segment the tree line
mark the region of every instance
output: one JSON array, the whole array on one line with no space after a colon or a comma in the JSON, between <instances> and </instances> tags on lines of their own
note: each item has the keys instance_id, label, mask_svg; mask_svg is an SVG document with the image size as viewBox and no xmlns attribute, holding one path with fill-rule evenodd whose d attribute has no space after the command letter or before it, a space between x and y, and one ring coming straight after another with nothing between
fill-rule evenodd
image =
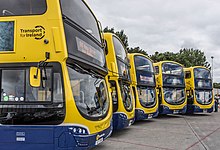
<instances>
[{"instance_id":1,"label":"tree line","mask_svg":"<svg viewBox=\"0 0 220 150\"><path fill-rule=\"evenodd\" d=\"M199 50L200 49L186 48L181 49L177 52L168 52L170 51L165 52L161 52L155 51L154 54L148 54L147 51L139 47L140 46L134 47L129 47L128 38L129 37L125 34L124 30L116 31L115 30L113 27L111 28L107 26L107 27L104 28L103 32L108 32L116 34L121 40L125 47L129 53L139 53L143 54L147 56L155 62L163 61L166 60L175 61L181 64L182 64L186 67L197 66L204 66L210 69L211 71L211 66L206 57L203 51ZM220 88L220 83L214 83L214 88Z\"/></svg>"}]
</instances>

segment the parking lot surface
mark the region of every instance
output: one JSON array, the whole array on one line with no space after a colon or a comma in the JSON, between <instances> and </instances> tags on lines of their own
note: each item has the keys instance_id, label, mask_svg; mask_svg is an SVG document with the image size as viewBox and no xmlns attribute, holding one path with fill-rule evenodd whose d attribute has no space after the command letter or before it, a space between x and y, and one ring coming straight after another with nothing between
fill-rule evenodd
<instances>
[{"instance_id":1,"label":"parking lot surface","mask_svg":"<svg viewBox=\"0 0 220 150\"><path fill-rule=\"evenodd\" d=\"M131 126L125 129L120 131L114 132L112 136L92 150L154 150L152 149L159 150L216 150L220 150L220 112L215 113L207 114L181 115L173 115L159 116L158 118L142 121L137 122Z\"/></svg>"}]
</instances>

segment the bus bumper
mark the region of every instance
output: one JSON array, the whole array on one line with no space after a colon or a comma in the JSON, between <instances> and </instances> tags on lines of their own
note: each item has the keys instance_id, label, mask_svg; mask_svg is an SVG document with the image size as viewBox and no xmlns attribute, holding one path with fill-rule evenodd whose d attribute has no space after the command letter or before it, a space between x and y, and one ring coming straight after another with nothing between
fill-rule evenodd
<instances>
[{"instance_id":1,"label":"bus bumper","mask_svg":"<svg viewBox=\"0 0 220 150\"><path fill-rule=\"evenodd\" d=\"M71 150L75 149L84 150L89 149L99 144L103 141L109 136L111 135L112 130L112 126L101 132L94 134L88 134L88 130L86 128L79 126L73 126L70 125L66 126L0 126L0 144L1 150L38 150L42 149L49 150Z\"/></svg>"},{"instance_id":2,"label":"bus bumper","mask_svg":"<svg viewBox=\"0 0 220 150\"><path fill-rule=\"evenodd\" d=\"M135 120L135 118L128 119L126 115L122 113L114 113L113 116L113 130L119 130L127 127L133 124Z\"/></svg>"},{"instance_id":3,"label":"bus bumper","mask_svg":"<svg viewBox=\"0 0 220 150\"><path fill-rule=\"evenodd\" d=\"M209 113L213 112L213 107L212 107L208 109L202 109L198 106L196 105L192 105L188 104L187 107L187 113L203 113L201 112Z\"/></svg>"},{"instance_id":4,"label":"bus bumper","mask_svg":"<svg viewBox=\"0 0 220 150\"><path fill-rule=\"evenodd\" d=\"M148 119L153 118L158 116L159 112L158 108L157 111L153 113L149 114L145 113L143 110L139 109L135 109L135 121Z\"/></svg>"},{"instance_id":5,"label":"bus bumper","mask_svg":"<svg viewBox=\"0 0 220 150\"><path fill-rule=\"evenodd\" d=\"M159 114L185 114L187 110L187 106L184 106L183 109L173 110L172 111L169 107L162 105L159 107Z\"/></svg>"}]
</instances>

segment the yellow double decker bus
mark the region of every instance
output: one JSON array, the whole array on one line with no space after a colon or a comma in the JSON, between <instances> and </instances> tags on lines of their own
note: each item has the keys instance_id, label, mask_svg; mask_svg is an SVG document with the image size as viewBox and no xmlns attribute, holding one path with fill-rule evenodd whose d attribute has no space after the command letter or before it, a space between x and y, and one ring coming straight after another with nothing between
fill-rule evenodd
<instances>
[{"instance_id":1,"label":"yellow double decker bus","mask_svg":"<svg viewBox=\"0 0 220 150\"><path fill-rule=\"evenodd\" d=\"M111 88L111 93L113 105L113 129L115 130L122 129L126 127L131 125L134 121L135 110L134 99L131 87L130 70L129 60L127 56L127 52L119 38L115 35L111 33L104 33L104 38L106 41L107 46L106 47L107 54L106 57L108 69L109 72L108 77Z\"/></svg>"},{"instance_id":2,"label":"yellow double decker bus","mask_svg":"<svg viewBox=\"0 0 220 150\"><path fill-rule=\"evenodd\" d=\"M182 113L182 114L186 113L187 105L186 107L187 101L186 92L184 74L183 66L180 64L176 62L172 61L162 61L154 64L156 72L156 77L157 87L159 91L158 97L159 99L159 113L161 114L165 114Z\"/></svg>"},{"instance_id":3,"label":"yellow double decker bus","mask_svg":"<svg viewBox=\"0 0 220 150\"><path fill-rule=\"evenodd\" d=\"M193 66L195 67L184 68L185 73L185 77L187 94L187 113L202 112L206 112L210 113L213 112L214 99L213 92L212 80L210 70L205 67L201 66Z\"/></svg>"},{"instance_id":4,"label":"yellow double decker bus","mask_svg":"<svg viewBox=\"0 0 220 150\"><path fill-rule=\"evenodd\" d=\"M0 80L1 84L0 111L0 134L5 136L0 136L0 150L36 150L43 149L47 150L80 149L88 149L100 143L110 135L112 130L111 122L112 116L112 103L109 97L108 88L108 83L106 82L107 72L105 57L98 21L88 6L81 0L0 0Z\"/></svg>"},{"instance_id":5,"label":"yellow double decker bus","mask_svg":"<svg viewBox=\"0 0 220 150\"><path fill-rule=\"evenodd\" d=\"M155 71L154 72L153 62L150 58L142 54L138 53L131 53L133 54L129 54L130 63L131 67L131 73L132 87L135 99L135 120L142 120L154 117L157 117L159 112L158 107L158 100L156 88Z\"/></svg>"}]
</instances>

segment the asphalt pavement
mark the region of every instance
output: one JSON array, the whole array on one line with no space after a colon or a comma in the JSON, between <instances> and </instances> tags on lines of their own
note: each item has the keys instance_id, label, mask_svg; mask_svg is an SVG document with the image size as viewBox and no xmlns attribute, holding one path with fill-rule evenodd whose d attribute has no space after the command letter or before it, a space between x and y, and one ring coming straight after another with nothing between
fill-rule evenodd
<instances>
[{"instance_id":1,"label":"asphalt pavement","mask_svg":"<svg viewBox=\"0 0 220 150\"><path fill-rule=\"evenodd\" d=\"M113 135L92 150L155 150L216 150L220 150L220 112L214 112L210 114L205 113L189 115L167 115L143 121L136 122L131 126L127 128L120 131L114 132Z\"/></svg>"}]
</instances>

